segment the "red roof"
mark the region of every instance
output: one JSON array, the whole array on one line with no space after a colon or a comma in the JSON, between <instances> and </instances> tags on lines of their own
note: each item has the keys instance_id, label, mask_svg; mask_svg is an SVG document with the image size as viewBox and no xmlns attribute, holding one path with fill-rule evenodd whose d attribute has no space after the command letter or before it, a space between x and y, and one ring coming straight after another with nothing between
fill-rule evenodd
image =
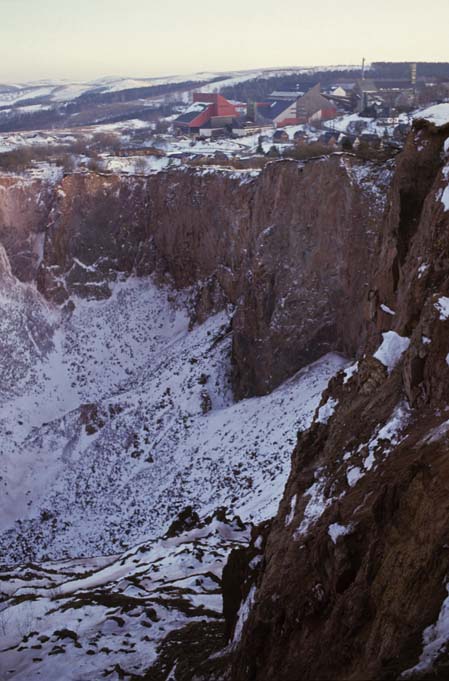
<instances>
[{"instance_id":1,"label":"red roof","mask_svg":"<svg viewBox=\"0 0 449 681\"><path fill-rule=\"evenodd\" d=\"M235 106L221 95L214 93L193 93L193 103L190 111L189 109L178 117L174 122L190 128L198 128L205 125L213 117L219 116L236 118L239 114ZM195 104L205 104L201 110L199 106L195 107Z\"/></svg>"}]
</instances>

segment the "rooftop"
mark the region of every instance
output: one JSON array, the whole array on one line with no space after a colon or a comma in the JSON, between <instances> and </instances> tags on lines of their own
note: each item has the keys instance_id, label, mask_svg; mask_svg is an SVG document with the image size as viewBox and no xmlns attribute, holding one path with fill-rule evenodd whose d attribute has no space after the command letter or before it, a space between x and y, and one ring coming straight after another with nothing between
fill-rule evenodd
<instances>
[{"instance_id":1,"label":"rooftop","mask_svg":"<svg viewBox=\"0 0 449 681\"><path fill-rule=\"evenodd\" d=\"M266 118L273 120L280 114L285 111L288 107L295 103L295 98L290 100L268 101L260 102L263 106L261 113Z\"/></svg>"},{"instance_id":2,"label":"rooftop","mask_svg":"<svg viewBox=\"0 0 449 681\"><path fill-rule=\"evenodd\" d=\"M176 122L185 123L189 123L193 120L210 105L210 103L202 102L194 102L180 115L176 118Z\"/></svg>"}]
</instances>

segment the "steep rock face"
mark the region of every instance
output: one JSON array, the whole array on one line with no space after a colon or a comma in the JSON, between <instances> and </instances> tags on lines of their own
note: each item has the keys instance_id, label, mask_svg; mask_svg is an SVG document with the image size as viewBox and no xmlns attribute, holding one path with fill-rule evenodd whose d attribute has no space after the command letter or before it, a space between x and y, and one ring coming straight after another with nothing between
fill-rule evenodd
<instances>
[{"instance_id":1,"label":"steep rock face","mask_svg":"<svg viewBox=\"0 0 449 681\"><path fill-rule=\"evenodd\" d=\"M253 219L256 234L241 300L234 318L234 356L237 372L237 392L239 396L266 392L282 382L294 371L331 349L353 354L358 346L363 322L363 300L368 296L368 279L378 226L384 205L384 189L390 178L388 169L360 165L350 157L335 156L301 166L286 163L282 171L278 171L279 164L270 165L260 180L254 204Z\"/></svg>"},{"instance_id":2,"label":"steep rock face","mask_svg":"<svg viewBox=\"0 0 449 681\"><path fill-rule=\"evenodd\" d=\"M126 181L117 176L103 176L95 174L65 176L56 193L56 200L49 217L49 225L46 236L44 257L39 270L37 280L39 290L47 297L58 303L63 303L72 295L94 298L110 297L110 283L115 280L120 272L129 274L136 270L139 247L145 237L148 206L144 182Z\"/></svg>"},{"instance_id":3,"label":"steep rock face","mask_svg":"<svg viewBox=\"0 0 449 681\"><path fill-rule=\"evenodd\" d=\"M43 253L44 239L49 213L54 196L53 188L43 181L38 179L25 181L21 176L0 176L0 241L9 256L13 274L23 281L34 281Z\"/></svg>"},{"instance_id":4,"label":"steep rock face","mask_svg":"<svg viewBox=\"0 0 449 681\"><path fill-rule=\"evenodd\" d=\"M378 226L384 209L386 188L390 180L391 169L361 162L351 156L336 156L303 164L286 160L269 164L259 176L181 170L161 173L146 178L82 174L65 177L55 191L48 209L44 252L37 276L38 289L48 298L62 305L72 296L103 298L111 295L111 283L120 276L154 274L160 283L169 279L177 288L192 287L191 322L200 321L231 303L235 308L233 328L234 389L237 397L267 393L300 368L330 350L355 353L363 328L363 301L368 295L368 279Z\"/></svg>"},{"instance_id":5,"label":"steep rock face","mask_svg":"<svg viewBox=\"0 0 449 681\"><path fill-rule=\"evenodd\" d=\"M443 199L447 186L448 166L442 167L443 141L448 137L449 129L418 124L397 164L379 246L380 261L373 275L362 346L368 353L352 370L340 373L331 383L311 428L300 436L292 458L292 470L279 510L267 539L256 576L247 571L241 597L250 592L252 606L235 657L232 678L239 681L309 679L342 680L416 678L447 678L448 659L445 644L449 637L444 618L447 576L449 571L448 536L449 441L448 402L449 246L449 212ZM370 355L382 340L380 331L394 331L384 336L380 352Z\"/></svg>"},{"instance_id":6,"label":"steep rock face","mask_svg":"<svg viewBox=\"0 0 449 681\"><path fill-rule=\"evenodd\" d=\"M432 224L436 230L439 217L431 214L436 211L443 215L443 205L434 200L435 194L430 191L442 167L441 149L448 131L443 128L430 127L424 122L417 122L414 134L409 136L403 151L397 160L397 170L393 179L379 243L379 255L370 291L370 319L373 323L369 330L370 341L369 350L377 346L380 332L391 327L392 316L381 308L379 304L385 304L394 310L398 309L403 321L401 325L407 334L406 324L413 326L420 314L423 301L428 289L428 277L423 275L427 269L424 254L428 252L437 269L441 271L441 255L430 247L433 231L425 227Z\"/></svg>"},{"instance_id":7,"label":"steep rock face","mask_svg":"<svg viewBox=\"0 0 449 681\"><path fill-rule=\"evenodd\" d=\"M67 176L62 182L46 241L45 256L39 274L39 288L47 296L61 303L74 293L86 297L107 297L110 293L110 284L119 273L140 275L155 273L161 280L168 275L177 288L185 288L214 276L226 293L219 302L218 309L236 298L235 288L232 284L240 270L245 244L248 240L247 229L248 203L245 190L238 179L227 179L215 173L204 176L181 171L177 173L160 173L146 178L91 174ZM203 318L215 310L218 306L204 302Z\"/></svg>"}]
</instances>

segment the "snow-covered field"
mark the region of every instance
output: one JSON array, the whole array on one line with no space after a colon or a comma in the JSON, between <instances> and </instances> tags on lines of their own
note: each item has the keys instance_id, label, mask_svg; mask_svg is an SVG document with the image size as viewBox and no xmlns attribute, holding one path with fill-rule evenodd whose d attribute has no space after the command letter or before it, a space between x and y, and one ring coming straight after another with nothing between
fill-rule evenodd
<instances>
[{"instance_id":1,"label":"snow-covered field","mask_svg":"<svg viewBox=\"0 0 449 681\"><path fill-rule=\"evenodd\" d=\"M398 116L398 122L393 125L387 125L372 118L363 117L356 113L348 114L337 118L327 123L326 127L341 132L354 132L354 126L358 124L363 126L363 132L382 136L386 130L390 137L393 133L394 129L398 123L403 123L407 124L416 119L423 118L432 122L439 126L443 125L449 122L449 103L440 103L425 108L417 109L409 114L403 113Z\"/></svg>"},{"instance_id":2,"label":"snow-covered field","mask_svg":"<svg viewBox=\"0 0 449 681\"><path fill-rule=\"evenodd\" d=\"M8 133L0 133L0 153L9 151L22 147L66 147L69 152L71 145L79 140L89 145L99 133L114 133L125 147L134 144L134 136L139 135L137 147L156 146L165 154L166 158L122 158L109 153L103 156L101 166L104 171L128 174L157 172L179 164L180 157L211 157L218 153L231 157L235 156L245 158L257 155L259 143L261 136L263 153L267 153L274 144L280 152L294 144L294 134L300 130L310 143L318 140L323 131L306 125L288 125L284 129L289 139L285 142L274 141L275 128L267 128L236 138L193 140L189 137L176 137L171 134L155 134L154 123L137 119L131 119L113 123L106 123L77 128ZM373 118L363 117L356 113L342 115L326 123L324 129L345 133L368 133L382 137L387 133L391 138L398 123L409 124L413 119L425 118L441 126L449 121L449 104L445 103L414 111L410 114L400 114L396 123L388 125ZM75 166L80 162L87 162L87 158L74 155ZM243 79L247 76L241 75L235 78Z\"/></svg>"},{"instance_id":3,"label":"snow-covered field","mask_svg":"<svg viewBox=\"0 0 449 681\"><path fill-rule=\"evenodd\" d=\"M412 117L407 114L400 114L396 123L387 125L384 123L373 118L361 116L357 113L350 113L330 121L325 125L328 129L340 132L354 133L356 125L363 126L362 132L376 135L382 137L387 132L388 136L392 136L395 128L400 123L409 123Z\"/></svg>"}]
</instances>

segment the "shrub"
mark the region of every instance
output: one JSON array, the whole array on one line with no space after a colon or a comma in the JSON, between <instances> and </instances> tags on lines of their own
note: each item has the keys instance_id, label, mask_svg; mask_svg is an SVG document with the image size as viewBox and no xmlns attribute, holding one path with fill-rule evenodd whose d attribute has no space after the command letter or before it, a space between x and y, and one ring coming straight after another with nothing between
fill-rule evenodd
<instances>
[{"instance_id":1,"label":"shrub","mask_svg":"<svg viewBox=\"0 0 449 681\"><path fill-rule=\"evenodd\" d=\"M101 132L95 134L90 145L91 148L96 150L116 152L121 148L122 144L121 139L116 133L108 132Z\"/></svg>"},{"instance_id":2,"label":"shrub","mask_svg":"<svg viewBox=\"0 0 449 681\"><path fill-rule=\"evenodd\" d=\"M17 171L22 170L29 165L33 158L33 154L31 148L27 147L22 147L11 151L0 154L0 168L7 171Z\"/></svg>"},{"instance_id":3,"label":"shrub","mask_svg":"<svg viewBox=\"0 0 449 681\"><path fill-rule=\"evenodd\" d=\"M299 160L305 160L316 157L333 154L332 153L336 150L331 147L329 147L319 142L313 142L294 146L287 148L283 153L283 157Z\"/></svg>"},{"instance_id":4,"label":"shrub","mask_svg":"<svg viewBox=\"0 0 449 681\"><path fill-rule=\"evenodd\" d=\"M393 148L388 146L382 149L377 148L365 142L361 142L359 146L354 150L357 157L363 160L380 161L385 161L394 156L398 153L398 149Z\"/></svg>"},{"instance_id":5,"label":"shrub","mask_svg":"<svg viewBox=\"0 0 449 681\"><path fill-rule=\"evenodd\" d=\"M273 144L267 153L267 156L270 158L278 158L280 155L278 148L274 145Z\"/></svg>"},{"instance_id":6,"label":"shrub","mask_svg":"<svg viewBox=\"0 0 449 681\"><path fill-rule=\"evenodd\" d=\"M62 156L58 161L58 165L62 166L64 173L68 174L73 172L75 168L75 161L73 155L69 153L67 153Z\"/></svg>"}]
</instances>

